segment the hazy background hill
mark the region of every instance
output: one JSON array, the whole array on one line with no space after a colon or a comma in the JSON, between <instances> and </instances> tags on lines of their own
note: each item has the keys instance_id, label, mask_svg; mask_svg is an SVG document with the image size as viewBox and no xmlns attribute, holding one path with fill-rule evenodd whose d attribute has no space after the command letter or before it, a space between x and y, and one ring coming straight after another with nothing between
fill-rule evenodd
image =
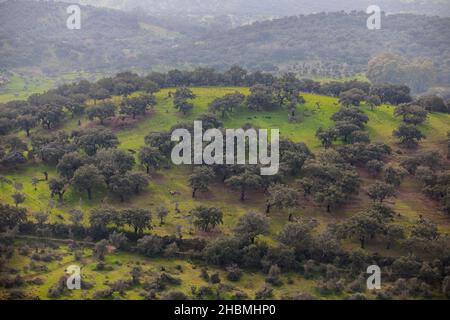
<instances>
[{"instance_id":1,"label":"hazy background hill","mask_svg":"<svg viewBox=\"0 0 450 320\"><path fill-rule=\"evenodd\" d=\"M369 59L381 52L392 52L411 57L427 57L433 60L438 69L448 64L450 57L450 45L448 38L450 31L450 19L405 14L382 17L382 30L370 31L366 28L366 13L325 13L294 17L288 17L270 21L259 22L213 35L195 43L187 44L179 50L174 50L168 53L180 62L188 60L194 63L216 64L219 68L234 63L238 63L250 68L263 68L268 66L287 67L297 71L314 72L325 71L332 75L334 70L355 73L363 71L366 67Z\"/></svg>"},{"instance_id":2,"label":"hazy background hill","mask_svg":"<svg viewBox=\"0 0 450 320\"><path fill-rule=\"evenodd\" d=\"M145 61L156 59L156 52L177 37L177 33L152 24L143 17L115 10L86 6L82 7L82 30L69 30L66 26L66 21L69 16L66 12L67 4L54 2L8 1L0 4L0 67L6 69L24 67L40 67L47 73L51 73L75 70L114 70L133 67L146 67Z\"/></svg>"},{"instance_id":3,"label":"hazy background hill","mask_svg":"<svg viewBox=\"0 0 450 320\"><path fill-rule=\"evenodd\" d=\"M407 59L421 59L432 67L437 84L450 84L450 45L448 38L450 31L450 18L423 15L401 14L383 16L381 30L371 31L366 28L367 14L363 11L323 13L286 17L255 22L238 27L233 27L217 16L211 25L198 25L192 16L174 16L176 12L212 13L231 13L237 10L237 1L214 2L173 0L167 1L107 0L94 3L120 8L131 9L140 4L152 9L153 16L145 14L146 10L123 11L100 7L82 6L82 30L68 30L65 25L68 15L66 11L67 4L60 2L41 2L20 0L0 3L0 68L4 71L32 69L55 75L70 71L113 72L129 69L144 72L151 70L167 70L171 68L192 68L198 66L210 66L222 70L238 64L252 71L257 70L276 72L293 71L305 76L347 77L365 72L370 59L379 54L388 52L400 55ZM285 0L276 3L264 0L258 5L253 1L245 1L240 13L252 12L254 17L270 13L283 15L285 6L291 8L290 13L295 13L301 2ZM345 1L338 6L334 1L328 9L333 10L346 4L351 9L350 2ZM324 0L302 9L313 8L324 9ZM424 5L432 6L432 2L427 1ZM164 17L164 12L173 14Z\"/></svg>"},{"instance_id":4,"label":"hazy background hill","mask_svg":"<svg viewBox=\"0 0 450 320\"><path fill-rule=\"evenodd\" d=\"M266 16L285 16L310 13L360 10L365 10L369 5L376 4L380 6L382 10L388 13L410 13L436 15L450 15L450 2L443 0L379 0L375 2L370 0L317 0L313 1L309 0L248 0L244 1L238 0L166 0L162 1L158 0L77 0L81 3L127 10L132 10L136 8L144 9L148 13L154 15L182 14L197 15L228 15L257 17Z\"/></svg>"}]
</instances>

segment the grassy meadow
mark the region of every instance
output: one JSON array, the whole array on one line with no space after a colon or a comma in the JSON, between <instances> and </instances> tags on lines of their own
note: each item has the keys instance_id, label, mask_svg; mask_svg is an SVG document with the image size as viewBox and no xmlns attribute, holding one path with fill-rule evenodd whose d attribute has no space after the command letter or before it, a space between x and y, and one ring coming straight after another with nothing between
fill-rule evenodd
<instances>
[{"instance_id":1,"label":"grassy meadow","mask_svg":"<svg viewBox=\"0 0 450 320\"><path fill-rule=\"evenodd\" d=\"M245 202L239 201L239 194L221 185L213 185L208 193L199 193L197 199L192 199L188 179L191 168L180 166L175 166L151 174L149 187L139 195L124 203L113 197L104 190L98 190L90 202L85 195L70 188L64 196L64 203L51 198L47 184L43 179L43 171L49 172L49 178L57 176L56 169L39 163L24 167L3 173L14 184L0 184L0 202L13 204L11 196L15 191L14 183L20 183L27 200L20 206L27 207L29 213L42 211L50 213L50 222L68 222L68 210L79 209L85 213L84 223L88 223L89 211L105 201L118 208L137 207L153 210L163 203L170 211L165 225L160 226L155 215L153 219L154 228L151 233L162 235L174 235L177 226L181 226L183 238L214 238L222 234L230 234L238 218L249 211L263 211L265 204L263 193L250 192ZM297 107L302 119L298 122L288 122L286 110L253 113L242 106L222 120L226 128L237 128L249 123L261 128L278 128L282 136L298 142L305 142L313 152L319 151L320 143L315 136L316 129L330 127L334 123L329 119L338 109L338 99L330 97L304 93L306 103ZM157 106L131 125L123 128L113 128L120 141L120 148L137 151L144 143L144 137L151 132L168 130L177 123L193 121L200 115L207 112L208 105L216 98L236 91L247 95L250 89L239 87L200 87L192 89L197 97L193 102L195 107L189 115L185 116L176 111L169 93L172 89L164 89L156 94ZM88 281L95 283L96 290L128 273L133 265L140 264L144 269L145 277L151 277L163 267L183 282L175 288L189 294L192 286L201 286L203 280L199 278L200 266L193 262L180 259L150 259L126 253L116 252L107 256L107 264L113 268L108 271L97 271L89 247L85 247L82 261L83 273ZM415 180L407 178L400 188L398 197L392 201L393 208L400 214L399 223L409 225L421 215L437 223L441 232L450 232L450 218L438 209L438 205L426 197ZM360 174L363 182L359 196L344 207L331 213L326 213L324 209L305 199L299 208L291 212L298 217L314 217L320 224L319 230L349 217L367 207L370 201L364 190L374 181L362 168ZM394 106L383 105L372 110L363 105L363 109L370 119L366 127L373 142L388 142L393 148L392 162L396 161L399 156L395 151L399 149L391 134L401 121L393 116ZM65 268L75 261L65 245L61 243L56 250L61 256L61 260L49 263L47 272L26 272L26 278L41 277L44 284L29 286L30 294L46 299L48 288L57 281ZM450 114L432 114L420 128L428 137L419 145L422 150L442 150L450 127ZM224 211L224 223L213 232L204 233L193 228L188 212L199 204L218 207ZM312 281L295 274L282 274L284 286L275 289L274 296L279 298L300 288L305 292L316 294ZM229 294L237 290L245 292L252 298L264 282L264 274L247 272L239 283L226 283L234 288ZM276 235L287 222L288 212L275 209L270 215L270 235L263 237L269 243L277 243ZM84 117L68 119L60 129L69 130L76 129L79 120L84 127L92 124ZM29 264L29 258L15 253L10 263L12 267L20 269ZM385 251L374 241L369 244L367 249L390 255L395 254L395 250ZM137 286L128 291L124 298L139 300L141 288ZM82 293L74 293L68 298L77 299L91 297L93 291L89 290ZM0 96L0 102L25 97L3 92ZM13 79L8 88L20 92L23 84ZM36 83L27 87L32 91L38 91L48 83ZM348 241L343 244L348 248L358 248L358 243ZM36 187L31 184L33 176L41 180ZM178 202L181 213L175 213L175 207ZM217 270L224 280L224 270ZM120 97L113 97L114 102L119 103ZM172 196L170 191L177 191L178 195ZM138 166L134 170L144 170Z\"/></svg>"}]
</instances>

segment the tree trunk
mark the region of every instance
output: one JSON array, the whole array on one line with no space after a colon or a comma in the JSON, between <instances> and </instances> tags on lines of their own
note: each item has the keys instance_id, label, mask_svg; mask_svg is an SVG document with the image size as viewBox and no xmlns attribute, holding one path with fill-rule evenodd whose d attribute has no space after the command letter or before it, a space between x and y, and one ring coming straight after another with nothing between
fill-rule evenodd
<instances>
[{"instance_id":1,"label":"tree trunk","mask_svg":"<svg viewBox=\"0 0 450 320\"><path fill-rule=\"evenodd\" d=\"M89 188L85 191L87 191L89 201L90 200L92 200L92 193L90 188Z\"/></svg>"},{"instance_id":2,"label":"tree trunk","mask_svg":"<svg viewBox=\"0 0 450 320\"><path fill-rule=\"evenodd\" d=\"M241 201L245 201L245 191L243 188L241 191L241 195L240 199Z\"/></svg>"},{"instance_id":3,"label":"tree trunk","mask_svg":"<svg viewBox=\"0 0 450 320\"><path fill-rule=\"evenodd\" d=\"M331 206L329 205L327 205L327 213L330 213L331 211Z\"/></svg>"},{"instance_id":4,"label":"tree trunk","mask_svg":"<svg viewBox=\"0 0 450 320\"><path fill-rule=\"evenodd\" d=\"M266 206L266 212L267 214L270 213L271 204L269 202Z\"/></svg>"},{"instance_id":5,"label":"tree trunk","mask_svg":"<svg viewBox=\"0 0 450 320\"><path fill-rule=\"evenodd\" d=\"M150 166L147 165L146 168L146 173L149 174L150 172Z\"/></svg>"},{"instance_id":6,"label":"tree trunk","mask_svg":"<svg viewBox=\"0 0 450 320\"><path fill-rule=\"evenodd\" d=\"M195 198L197 189L194 188L192 194L192 198Z\"/></svg>"},{"instance_id":7,"label":"tree trunk","mask_svg":"<svg viewBox=\"0 0 450 320\"><path fill-rule=\"evenodd\" d=\"M365 238L360 238L361 249L365 249Z\"/></svg>"},{"instance_id":8,"label":"tree trunk","mask_svg":"<svg viewBox=\"0 0 450 320\"><path fill-rule=\"evenodd\" d=\"M26 129L26 136L29 137L30 135L30 129Z\"/></svg>"}]
</instances>

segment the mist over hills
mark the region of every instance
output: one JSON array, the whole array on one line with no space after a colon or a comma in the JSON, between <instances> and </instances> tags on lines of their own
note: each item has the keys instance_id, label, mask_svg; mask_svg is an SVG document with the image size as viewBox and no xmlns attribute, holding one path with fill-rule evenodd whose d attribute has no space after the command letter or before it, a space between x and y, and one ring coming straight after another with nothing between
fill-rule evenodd
<instances>
[{"instance_id":1,"label":"mist over hills","mask_svg":"<svg viewBox=\"0 0 450 320\"><path fill-rule=\"evenodd\" d=\"M319 14L288 17L259 22L231 29L216 27L205 28L196 26L180 19L148 16L140 12L125 12L117 10L90 6L82 6L82 30L69 30L65 27L67 3L26 1L0 2L0 68L7 70L18 68L38 68L46 73L53 74L76 70L112 72L129 69L145 71L161 68L191 68L197 66L212 66L222 70L237 63L252 70L275 71L294 71L324 75L350 75L364 71L370 58L380 52L391 52L413 58L424 57L432 59L437 69L441 70L440 79L449 78L443 72L450 69L450 45L448 39L450 32L450 18L443 18L405 14L383 16L381 30L369 31L366 27L367 15L363 12ZM129 1L115 1L118 6ZM197 1L192 6L199 5L203 1ZM167 5L178 3L170 0ZM248 2L244 8L255 2ZM230 5L236 2L225 1Z\"/></svg>"},{"instance_id":2,"label":"mist over hills","mask_svg":"<svg viewBox=\"0 0 450 320\"><path fill-rule=\"evenodd\" d=\"M69 30L66 26L66 21L69 16L66 12L67 5L63 3L52 2L8 1L0 4L0 50L1 56L0 67L5 69L12 68L39 66L49 73L71 70L114 70L133 67L145 67L142 61L155 59L154 54L166 44L171 42L175 34L148 23L144 18L139 18L135 15L115 10L86 6L82 6L82 25L81 30ZM144 54L147 59L141 59Z\"/></svg>"},{"instance_id":3,"label":"mist over hills","mask_svg":"<svg viewBox=\"0 0 450 320\"><path fill-rule=\"evenodd\" d=\"M349 11L364 11L369 5L378 4L385 13L409 13L435 15L450 16L450 2L443 0L379 0L375 3L370 0L317 0L313 1L309 0L232 0L125 0L79 0L80 3L109 7L118 9L129 10L140 8L153 15L171 15L175 14L194 15L211 15L215 16L222 15L265 17L278 16L276 17L324 12Z\"/></svg>"}]
</instances>

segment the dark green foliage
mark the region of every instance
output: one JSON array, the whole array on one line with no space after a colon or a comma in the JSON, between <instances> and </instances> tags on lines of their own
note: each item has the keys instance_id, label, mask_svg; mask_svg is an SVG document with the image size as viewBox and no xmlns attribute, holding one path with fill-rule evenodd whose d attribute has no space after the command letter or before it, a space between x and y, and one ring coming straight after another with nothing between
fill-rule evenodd
<instances>
[{"instance_id":1,"label":"dark green foliage","mask_svg":"<svg viewBox=\"0 0 450 320\"><path fill-rule=\"evenodd\" d=\"M110 131L111 130L100 128L90 128L72 132L73 142L79 147L85 151L87 155L92 156L96 154L99 149L104 148L114 148L118 146L119 142L115 134Z\"/></svg>"},{"instance_id":2,"label":"dark green foliage","mask_svg":"<svg viewBox=\"0 0 450 320\"><path fill-rule=\"evenodd\" d=\"M249 212L244 215L240 217L234 229L235 236L239 238L245 239L251 243L254 243L255 238L259 235L269 235L269 219L264 215L257 213Z\"/></svg>"},{"instance_id":3,"label":"dark green foliage","mask_svg":"<svg viewBox=\"0 0 450 320\"><path fill-rule=\"evenodd\" d=\"M9 205L5 204L0 204L0 228L1 230L5 230L5 228L13 228L19 224L24 222L27 221L27 213L26 209L22 208L13 207Z\"/></svg>"},{"instance_id":4,"label":"dark green foliage","mask_svg":"<svg viewBox=\"0 0 450 320\"><path fill-rule=\"evenodd\" d=\"M223 224L223 214L221 210L217 208L211 207L210 208L203 206L199 206L189 212L194 218L194 225L205 232L211 231L209 229L214 229L218 224Z\"/></svg>"},{"instance_id":5,"label":"dark green foliage","mask_svg":"<svg viewBox=\"0 0 450 320\"><path fill-rule=\"evenodd\" d=\"M426 138L426 137L417 127L413 125L401 124L393 133L394 136L399 139L400 143L404 146L408 148L415 148L422 139Z\"/></svg>"},{"instance_id":6,"label":"dark green foliage","mask_svg":"<svg viewBox=\"0 0 450 320\"><path fill-rule=\"evenodd\" d=\"M87 109L87 115L90 120L95 120L93 119L97 118L100 120L100 124L104 125L104 120L115 116L115 114L116 108L114 104L107 102L109 103L104 103L99 105L93 106Z\"/></svg>"},{"instance_id":7,"label":"dark green foliage","mask_svg":"<svg viewBox=\"0 0 450 320\"><path fill-rule=\"evenodd\" d=\"M95 166L91 165L84 165L75 171L72 181L73 186L77 189L81 191L86 191L90 201L92 198L92 192L98 188L102 188L105 182L104 177L101 173Z\"/></svg>"}]
</instances>

